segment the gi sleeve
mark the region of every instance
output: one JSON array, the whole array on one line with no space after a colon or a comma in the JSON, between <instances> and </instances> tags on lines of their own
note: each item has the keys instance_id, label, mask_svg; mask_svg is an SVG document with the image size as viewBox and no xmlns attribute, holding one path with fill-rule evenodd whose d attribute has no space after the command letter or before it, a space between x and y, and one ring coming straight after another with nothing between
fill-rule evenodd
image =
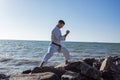
<instances>
[{"instance_id":1,"label":"gi sleeve","mask_svg":"<svg viewBox=\"0 0 120 80\"><path fill-rule=\"evenodd\" d=\"M57 40L64 41L65 41L65 36L61 34L61 32L60 31L57 31L53 32L53 33Z\"/></svg>"}]
</instances>

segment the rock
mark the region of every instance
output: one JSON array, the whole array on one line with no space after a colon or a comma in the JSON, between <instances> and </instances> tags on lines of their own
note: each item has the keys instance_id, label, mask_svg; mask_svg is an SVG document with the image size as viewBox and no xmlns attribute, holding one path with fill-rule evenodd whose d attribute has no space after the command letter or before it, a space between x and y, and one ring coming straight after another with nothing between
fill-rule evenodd
<instances>
[{"instance_id":1,"label":"rock","mask_svg":"<svg viewBox=\"0 0 120 80\"><path fill-rule=\"evenodd\" d=\"M6 78L6 75L2 74L0 74L0 79L2 79Z\"/></svg>"},{"instance_id":2,"label":"rock","mask_svg":"<svg viewBox=\"0 0 120 80\"><path fill-rule=\"evenodd\" d=\"M36 67L32 69L27 70L22 72L22 74L11 75L10 77L3 74L0 74L0 80L120 80L120 57L118 56L114 56L116 57L109 57L105 59L103 59L87 58L82 61L79 60L79 61L70 62L68 65L63 64L59 65L58 66L54 68L55 67Z\"/></svg>"},{"instance_id":3,"label":"rock","mask_svg":"<svg viewBox=\"0 0 120 80\"><path fill-rule=\"evenodd\" d=\"M79 73L68 71L66 73L62 75L61 80L80 80L79 75Z\"/></svg>"},{"instance_id":4,"label":"rock","mask_svg":"<svg viewBox=\"0 0 120 80\"><path fill-rule=\"evenodd\" d=\"M22 74L28 74L32 72L31 68L30 70L23 71Z\"/></svg>"},{"instance_id":5,"label":"rock","mask_svg":"<svg viewBox=\"0 0 120 80\"><path fill-rule=\"evenodd\" d=\"M63 63L64 64L61 64L55 67L57 69L61 70L65 70L65 66L67 66L67 65Z\"/></svg>"},{"instance_id":6,"label":"rock","mask_svg":"<svg viewBox=\"0 0 120 80\"><path fill-rule=\"evenodd\" d=\"M100 68L102 63L100 62L94 62L93 64L93 68L97 68L95 69L100 70Z\"/></svg>"},{"instance_id":7,"label":"rock","mask_svg":"<svg viewBox=\"0 0 120 80\"><path fill-rule=\"evenodd\" d=\"M64 70L57 69L53 67L35 67L34 69L30 70L23 71L23 74L27 73L31 73L29 72L34 73L39 73L48 72L52 72L56 74L60 79L61 77L66 71Z\"/></svg>"},{"instance_id":8,"label":"rock","mask_svg":"<svg viewBox=\"0 0 120 80\"><path fill-rule=\"evenodd\" d=\"M7 76L4 74L0 74L0 80L8 80L9 78L9 76Z\"/></svg>"},{"instance_id":9,"label":"rock","mask_svg":"<svg viewBox=\"0 0 120 80\"><path fill-rule=\"evenodd\" d=\"M80 80L96 80L85 76L81 74L79 76Z\"/></svg>"},{"instance_id":10,"label":"rock","mask_svg":"<svg viewBox=\"0 0 120 80\"><path fill-rule=\"evenodd\" d=\"M106 58L103 62L101 66L100 71L102 71L102 77L106 80L120 80L120 70L119 66L120 68L119 64L119 58L115 57L109 57L107 58ZM118 63L115 62L117 62L118 60Z\"/></svg>"},{"instance_id":11,"label":"rock","mask_svg":"<svg viewBox=\"0 0 120 80\"><path fill-rule=\"evenodd\" d=\"M114 61L120 61L120 56L115 56L113 57Z\"/></svg>"},{"instance_id":12,"label":"rock","mask_svg":"<svg viewBox=\"0 0 120 80\"><path fill-rule=\"evenodd\" d=\"M105 71L103 72L102 73L102 77L106 80L114 80L112 75L114 74L111 72Z\"/></svg>"},{"instance_id":13,"label":"rock","mask_svg":"<svg viewBox=\"0 0 120 80\"><path fill-rule=\"evenodd\" d=\"M16 75L12 75L9 80L60 80L58 77L58 76L51 72L44 72L44 73L30 74L22 74Z\"/></svg>"},{"instance_id":14,"label":"rock","mask_svg":"<svg viewBox=\"0 0 120 80\"><path fill-rule=\"evenodd\" d=\"M115 59L115 64L117 67L120 73L120 57L116 56Z\"/></svg>"},{"instance_id":15,"label":"rock","mask_svg":"<svg viewBox=\"0 0 120 80\"><path fill-rule=\"evenodd\" d=\"M95 58L87 58L83 60L83 61L91 66L93 66L93 63L96 62Z\"/></svg>"},{"instance_id":16,"label":"rock","mask_svg":"<svg viewBox=\"0 0 120 80\"><path fill-rule=\"evenodd\" d=\"M104 79L105 80L120 80L120 74L115 73L110 71L104 71L103 73L102 71L102 76Z\"/></svg>"},{"instance_id":17,"label":"rock","mask_svg":"<svg viewBox=\"0 0 120 80\"><path fill-rule=\"evenodd\" d=\"M105 59L102 63L101 68L100 66L100 71L111 71L116 73L120 73L119 69L118 68L114 62L114 59L111 57L109 57Z\"/></svg>"},{"instance_id":18,"label":"rock","mask_svg":"<svg viewBox=\"0 0 120 80\"><path fill-rule=\"evenodd\" d=\"M66 66L65 65L65 69L71 71L80 73L90 78L97 79L99 79L101 75L100 71L99 71L91 66L90 66L86 63L82 61L77 61L73 62L69 64Z\"/></svg>"}]
</instances>

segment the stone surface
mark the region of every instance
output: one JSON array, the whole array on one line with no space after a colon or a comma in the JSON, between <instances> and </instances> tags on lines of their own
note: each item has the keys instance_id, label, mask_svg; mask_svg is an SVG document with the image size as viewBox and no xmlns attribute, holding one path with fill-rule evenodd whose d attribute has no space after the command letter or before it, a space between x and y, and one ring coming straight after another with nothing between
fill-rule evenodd
<instances>
[{"instance_id":1,"label":"stone surface","mask_svg":"<svg viewBox=\"0 0 120 80\"><path fill-rule=\"evenodd\" d=\"M68 66L64 64L64 63L59 65L58 65L54 68L61 70L65 70L65 66Z\"/></svg>"},{"instance_id":2,"label":"stone surface","mask_svg":"<svg viewBox=\"0 0 120 80\"><path fill-rule=\"evenodd\" d=\"M32 74L22 74L16 75L12 75L9 80L60 80L57 75L51 72L43 72L45 73Z\"/></svg>"},{"instance_id":3,"label":"stone surface","mask_svg":"<svg viewBox=\"0 0 120 80\"><path fill-rule=\"evenodd\" d=\"M100 71L99 71L96 69L90 66L84 62L82 61L75 61L77 62L73 62L66 66L65 67L66 70L69 70L74 72L78 72L88 77L95 79L99 79L101 75Z\"/></svg>"},{"instance_id":4,"label":"stone surface","mask_svg":"<svg viewBox=\"0 0 120 80\"><path fill-rule=\"evenodd\" d=\"M28 74L32 72L30 68L29 70L26 70L21 73L23 74Z\"/></svg>"},{"instance_id":5,"label":"stone surface","mask_svg":"<svg viewBox=\"0 0 120 80\"><path fill-rule=\"evenodd\" d=\"M102 63L100 62L94 62L93 64L93 68L97 68L95 69L100 70L100 68Z\"/></svg>"},{"instance_id":6,"label":"stone surface","mask_svg":"<svg viewBox=\"0 0 120 80\"><path fill-rule=\"evenodd\" d=\"M91 66L93 66L93 63L96 62L95 58L87 58L83 60L83 61Z\"/></svg>"},{"instance_id":7,"label":"stone surface","mask_svg":"<svg viewBox=\"0 0 120 80\"><path fill-rule=\"evenodd\" d=\"M59 77L60 77L67 71L63 70L60 70L53 67L45 67L39 68L41 67L37 67L33 69L32 72L33 73L48 72L52 72L54 73Z\"/></svg>"},{"instance_id":8,"label":"stone surface","mask_svg":"<svg viewBox=\"0 0 120 80\"><path fill-rule=\"evenodd\" d=\"M120 74L115 73L110 71L106 71L102 72L102 77L106 80L120 80Z\"/></svg>"},{"instance_id":9,"label":"stone surface","mask_svg":"<svg viewBox=\"0 0 120 80\"><path fill-rule=\"evenodd\" d=\"M9 78L9 76L7 76L4 74L0 74L0 80L8 80Z\"/></svg>"},{"instance_id":10,"label":"stone surface","mask_svg":"<svg viewBox=\"0 0 120 80\"><path fill-rule=\"evenodd\" d=\"M112 75L114 74L111 72L105 71L103 72L102 73L102 77L106 80L114 80Z\"/></svg>"},{"instance_id":11,"label":"stone surface","mask_svg":"<svg viewBox=\"0 0 120 80\"><path fill-rule=\"evenodd\" d=\"M115 61L113 57L109 57L107 58L103 61L101 66L100 71L110 71L118 73L120 73L120 72L117 66L114 62Z\"/></svg>"},{"instance_id":12,"label":"stone surface","mask_svg":"<svg viewBox=\"0 0 120 80\"><path fill-rule=\"evenodd\" d=\"M80 80L79 75L79 73L68 71L66 73L62 75L61 80Z\"/></svg>"}]
</instances>

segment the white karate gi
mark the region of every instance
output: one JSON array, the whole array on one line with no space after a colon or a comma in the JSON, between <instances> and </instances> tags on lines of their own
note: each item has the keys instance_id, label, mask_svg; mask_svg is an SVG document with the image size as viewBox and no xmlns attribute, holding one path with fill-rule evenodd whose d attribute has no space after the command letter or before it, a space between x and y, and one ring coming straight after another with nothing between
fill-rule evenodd
<instances>
[{"instance_id":1,"label":"white karate gi","mask_svg":"<svg viewBox=\"0 0 120 80\"><path fill-rule=\"evenodd\" d=\"M53 42L59 44L60 44L60 42L65 40L65 37L61 35L61 33L60 28L56 26L53 30L51 36L51 42ZM55 53L60 51L58 51L59 47L54 44L50 43L47 54L45 55L43 60L46 64L49 58L50 59L53 55ZM63 55L65 58L65 60L69 60L69 52L65 47L61 47L61 49L60 53L63 53Z\"/></svg>"}]
</instances>

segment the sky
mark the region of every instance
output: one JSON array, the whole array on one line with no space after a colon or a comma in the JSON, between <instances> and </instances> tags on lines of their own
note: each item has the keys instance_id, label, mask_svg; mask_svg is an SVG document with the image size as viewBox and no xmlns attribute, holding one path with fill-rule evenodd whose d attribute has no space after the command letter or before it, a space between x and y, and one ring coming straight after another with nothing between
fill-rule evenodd
<instances>
[{"instance_id":1,"label":"sky","mask_svg":"<svg viewBox=\"0 0 120 80\"><path fill-rule=\"evenodd\" d=\"M61 29L63 35L67 29L71 31L67 39L67 41L92 42L111 42L120 43L120 0L0 0L0 39L6 39L25 40L50 40L51 32L51 31L56 25L58 20L62 19L63 20L67 23L66 24L63 29Z\"/></svg>"}]
</instances>

